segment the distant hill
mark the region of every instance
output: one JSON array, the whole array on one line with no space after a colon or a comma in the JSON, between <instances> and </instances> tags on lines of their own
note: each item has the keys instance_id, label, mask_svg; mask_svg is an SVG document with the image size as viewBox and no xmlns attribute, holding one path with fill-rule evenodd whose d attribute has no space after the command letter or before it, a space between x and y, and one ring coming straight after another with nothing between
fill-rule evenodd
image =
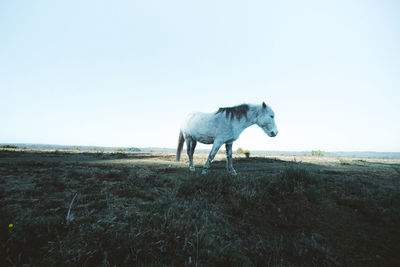
<instances>
[{"instance_id":1,"label":"distant hill","mask_svg":"<svg viewBox=\"0 0 400 267\"><path fill-rule=\"evenodd\" d=\"M69 150L91 150L112 151L137 152L141 151L144 152L167 152L172 153L176 152L176 148L142 147L144 148L132 147L114 147L92 146L73 146L67 145L45 144L37 144L15 143L0 143L0 146L15 146L19 148L24 147L28 149L46 149ZM389 159L400 158L400 152L385 152L363 151L353 151L349 152L341 151L323 151L324 156L333 157L368 158L378 158ZM256 155L264 155L275 156L279 155L286 156L302 156L306 155L311 156L311 151L275 151L255 150L250 153ZM207 149L196 149L197 152L207 153L211 150Z\"/></svg>"},{"instance_id":2,"label":"distant hill","mask_svg":"<svg viewBox=\"0 0 400 267\"><path fill-rule=\"evenodd\" d=\"M342 151L323 151L324 155L324 156L333 157L339 157L362 158L372 158L389 159L400 158L400 152L385 152L363 151L352 151L348 152ZM294 156L302 156L306 155L311 156L311 151L252 151L252 154L260 154L273 155Z\"/></svg>"},{"instance_id":3,"label":"distant hill","mask_svg":"<svg viewBox=\"0 0 400 267\"><path fill-rule=\"evenodd\" d=\"M133 152L137 152L141 151L141 149L136 147L114 147L92 146L73 146L67 145L45 144L35 144L15 143L0 143L0 146L4 145L11 146L9 145L15 146L19 148L34 149L46 149L67 150L89 150L110 151L116 151Z\"/></svg>"}]
</instances>

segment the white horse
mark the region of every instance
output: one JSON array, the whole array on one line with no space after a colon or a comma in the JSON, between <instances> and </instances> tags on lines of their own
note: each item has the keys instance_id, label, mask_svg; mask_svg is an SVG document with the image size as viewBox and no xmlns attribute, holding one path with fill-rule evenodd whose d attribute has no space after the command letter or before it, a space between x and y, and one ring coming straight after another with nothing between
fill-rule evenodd
<instances>
[{"instance_id":1,"label":"white horse","mask_svg":"<svg viewBox=\"0 0 400 267\"><path fill-rule=\"evenodd\" d=\"M187 152L189 159L189 170L193 172L195 171L193 164L193 155L197 142L208 144L213 144L211 151L206 162L203 167L202 174L206 174L209 168L211 163L220 147L225 143L226 151L226 165L227 171L233 175L237 175L232 163L232 143L238 139L243 130L256 123L269 137L275 137L278 132L274 119L274 113L272 109L263 102L261 105L244 104L239 106L220 108L216 113L193 113L188 115L181 127L177 150L176 160L179 161L184 141L186 141L187 147Z\"/></svg>"}]
</instances>

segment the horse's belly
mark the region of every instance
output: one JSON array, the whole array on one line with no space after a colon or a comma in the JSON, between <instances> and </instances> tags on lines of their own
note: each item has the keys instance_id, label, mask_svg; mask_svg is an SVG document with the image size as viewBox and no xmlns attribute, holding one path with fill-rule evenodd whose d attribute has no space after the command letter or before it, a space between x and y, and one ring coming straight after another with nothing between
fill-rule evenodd
<instances>
[{"instance_id":1,"label":"horse's belly","mask_svg":"<svg viewBox=\"0 0 400 267\"><path fill-rule=\"evenodd\" d=\"M211 136L202 134L194 133L187 133L186 136L186 138L189 138L204 144L211 144L213 143L215 138Z\"/></svg>"},{"instance_id":2,"label":"horse's belly","mask_svg":"<svg viewBox=\"0 0 400 267\"><path fill-rule=\"evenodd\" d=\"M214 137L203 135L198 135L200 136L196 136L194 139L199 142L205 144L212 144L214 141Z\"/></svg>"},{"instance_id":3,"label":"horse's belly","mask_svg":"<svg viewBox=\"0 0 400 267\"><path fill-rule=\"evenodd\" d=\"M210 144L214 143L216 131L215 133L216 126L212 115L210 114L199 113L195 113L189 115L181 128L185 135L201 143Z\"/></svg>"}]
</instances>

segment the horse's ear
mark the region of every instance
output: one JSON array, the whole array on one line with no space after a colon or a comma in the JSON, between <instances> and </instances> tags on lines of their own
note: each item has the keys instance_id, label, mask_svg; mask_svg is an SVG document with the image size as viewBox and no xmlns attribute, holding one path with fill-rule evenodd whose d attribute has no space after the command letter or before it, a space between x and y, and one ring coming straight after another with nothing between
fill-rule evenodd
<instances>
[{"instance_id":1,"label":"horse's ear","mask_svg":"<svg viewBox=\"0 0 400 267\"><path fill-rule=\"evenodd\" d=\"M262 104L263 109L264 108L265 109L267 107L264 101Z\"/></svg>"}]
</instances>

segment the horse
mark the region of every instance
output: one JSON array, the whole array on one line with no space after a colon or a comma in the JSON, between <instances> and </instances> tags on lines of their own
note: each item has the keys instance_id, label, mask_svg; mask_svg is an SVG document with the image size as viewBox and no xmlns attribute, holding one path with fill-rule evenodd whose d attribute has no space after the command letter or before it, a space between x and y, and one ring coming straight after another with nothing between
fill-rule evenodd
<instances>
[{"instance_id":1,"label":"horse","mask_svg":"<svg viewBox=\"0 0 400 267\"><path fill-rule=\"evenodd\" d=\"M274 118L275 115L273 110L263 102L261 105L245 104L229 107L225 107L219 108L215 113L204 113L200 112L189 114L181 126L179 136L176 157L176 161L180 160L181 153L185 140L187 147L187 152L189 159L189 171L195 172L195 168L193 164L193 155L197 142L205 144L213 144L211 151L203 167L201 174L207 174L211 162L222 145L225 144L226 152L226 168L228 172L233 175L237 175L237 171L233 168L232 157L232 145L234 141L238 139L243 130L255 124L259 126L268 136L275 137L278 132Z\"/></svg>"}]
</instances>

